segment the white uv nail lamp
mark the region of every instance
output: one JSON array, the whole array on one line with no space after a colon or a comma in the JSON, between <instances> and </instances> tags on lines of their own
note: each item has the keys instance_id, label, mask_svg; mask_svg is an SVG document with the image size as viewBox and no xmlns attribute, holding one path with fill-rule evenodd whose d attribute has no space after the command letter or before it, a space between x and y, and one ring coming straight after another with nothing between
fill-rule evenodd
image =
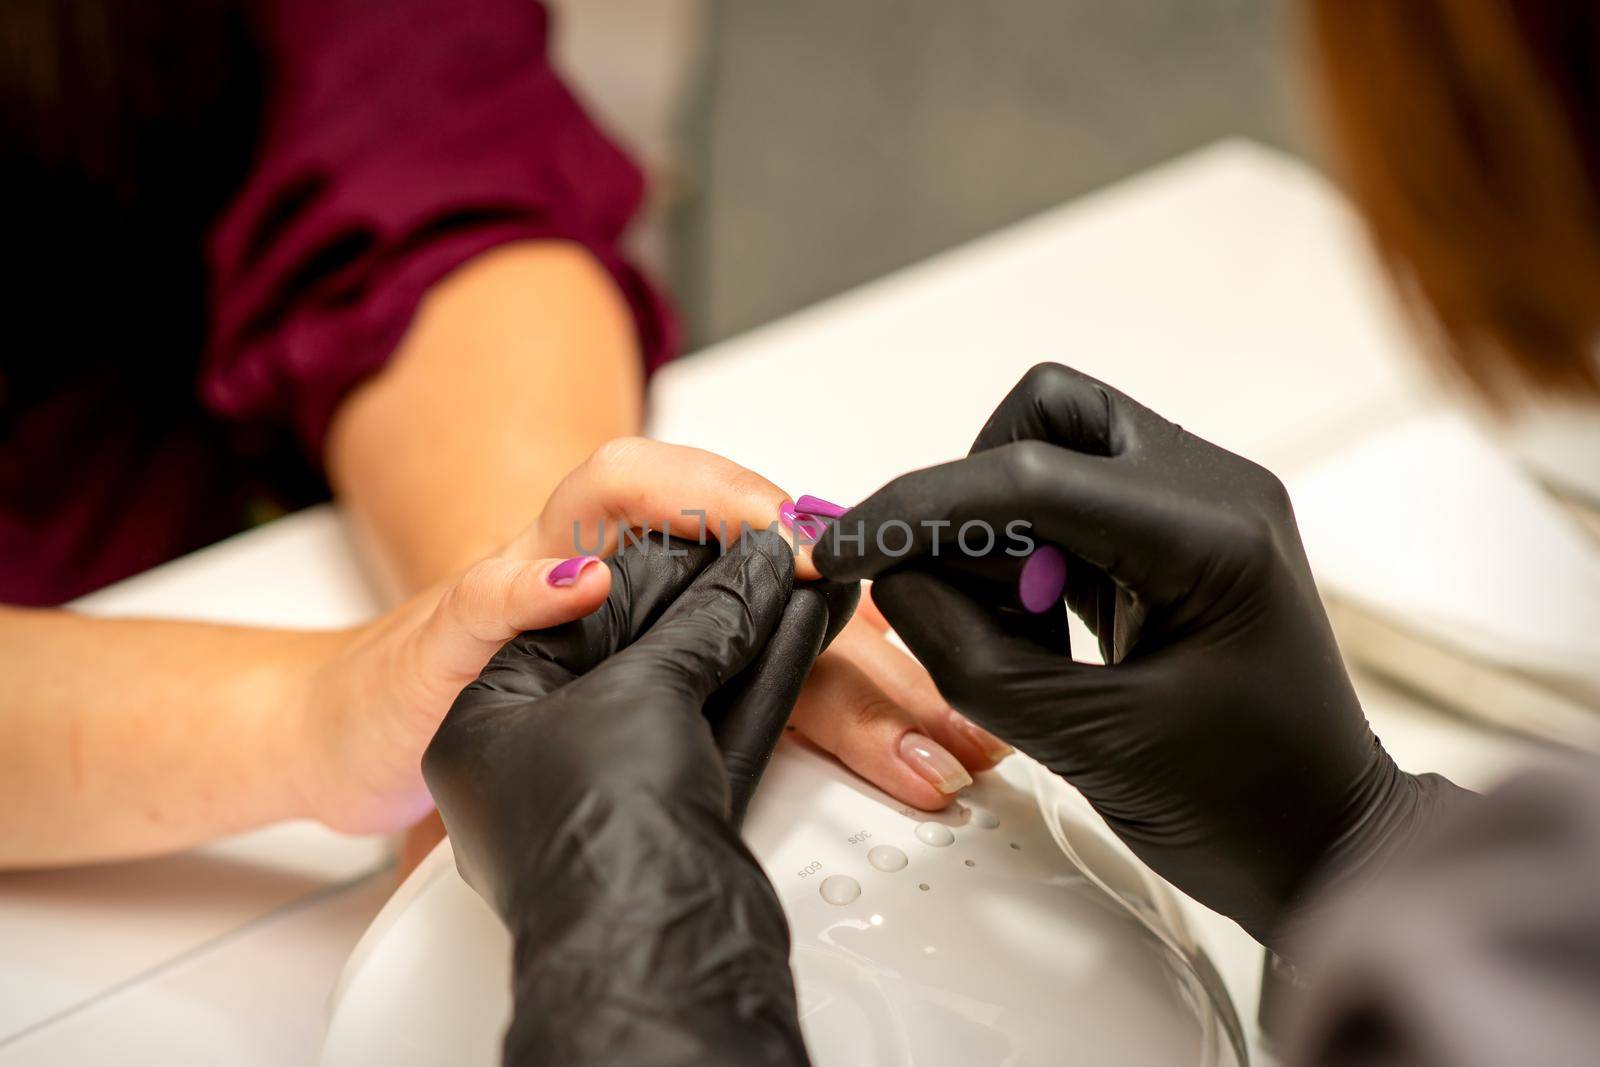
<instances>
[{"instance_id":1,"label":"white uv nail lamp","mask_svg":"<svg viewBox=\"0 0 1600 1067\"><path fill-rule=\"evenodd\" d=\"M1245 1067L1247 1058L1237 1017L1216 972L1195 942L1168 889L1125 855L1076 794L1036 764L1014 755L966 789L946 812L931 815L901 805L802 743L785 738L775 754L745 824L745 837L777 889L793 934L792 960L805 1039L816 1067L962 1067L1034 1064ZM446 841L405 881L359 941L335 990L322 1056L322 1067L420 1067L441 1064L483 1067L499 1063L501 1036L510 1016L510 939L496 917L459 876Z\"/></svg>"}]
</instances>

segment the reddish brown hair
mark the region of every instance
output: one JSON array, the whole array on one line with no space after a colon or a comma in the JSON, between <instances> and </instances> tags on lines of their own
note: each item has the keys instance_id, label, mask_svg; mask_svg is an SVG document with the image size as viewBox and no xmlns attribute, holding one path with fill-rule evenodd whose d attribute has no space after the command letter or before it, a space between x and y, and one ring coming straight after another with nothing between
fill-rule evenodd
<instances>
[{"instance_id":1,"label":"reddish brown hair","mask_svg":"<svg viewBox=\"0 0 1600 1067\"><path fill-rule=\"evenodd\" d=\"M1518 392L1558 392L1600 399L1600 134L1600 7L1591 0L1308 0L1308 24L1323 109L1341 177L1371 227L1379 254L1440 353L1496 405Z\"/></svg>"}]
</instances>

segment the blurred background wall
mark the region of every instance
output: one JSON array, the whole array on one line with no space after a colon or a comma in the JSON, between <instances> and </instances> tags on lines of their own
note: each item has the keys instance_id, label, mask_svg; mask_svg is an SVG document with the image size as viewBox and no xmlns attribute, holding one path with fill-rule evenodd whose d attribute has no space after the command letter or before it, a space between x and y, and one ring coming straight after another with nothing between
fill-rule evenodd
<instances>
[{"instance_id":1,"label":"blurred background wall","mask_svg":"<svg viewBox=\"0 0 1600 1067\"><path fill-rule=\"evenodd\" d=\"M556 0L558 58L593 109L647 163L655 179L651 214L638 239L643 255L670 281L696 346L744 330L1220 137L1239 134L1297 151L1306 141L1286 0Z\"/></svg>"}]
</instances>

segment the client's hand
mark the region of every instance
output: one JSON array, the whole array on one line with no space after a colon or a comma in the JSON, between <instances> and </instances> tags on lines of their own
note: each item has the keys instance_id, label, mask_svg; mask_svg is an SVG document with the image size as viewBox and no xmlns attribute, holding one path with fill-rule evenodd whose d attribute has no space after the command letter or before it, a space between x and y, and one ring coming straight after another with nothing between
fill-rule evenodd
<instances>
[{"instance_id":1,"label":"client's hand","mask_svg":"<svg viewBox=\"0 0 1600 1067\"><path fill-rule=\"evenodd\" d=\"M1193 436L1107 386L1063 367L1047 365L1030 372L985 425L968 459L902 476L838 520L857 541L826 537L815 552L823 573L843 581L877 575L876 602L953 703L1072 782L1141 858L1184 890L1266 940L1300 898L1314 869L1351 872L1411 833L1449 785L1431 776L1413 777L1398 768L1369 728L1345 671L1305 559L1287 494L1269 471ZM1067 600L1095 633L1109 667L1076 664L1065 647L1045 647L1037 621L1021 619L935 561L886 555L877 534L886 522L908 523L915 535L912 555L929 555L937 533L984 521L998 531L1017 518L1031 522L1033 535L1069 552Z\"/></svg>"},{"instance_id":2,"label":"client's hand","mask_svg":"<svg viewBox=\"0 0 1600 1067\"><path fill-rule=\"evenodd\" d=\"M827 628L829 608L817 587L793 588L791 550L775 535L755 532L719 559L716 548L654 540L612 558L613 588L602 609L577 622L521 635L505 646L457 699L424 757L424 770L450 834L461 873L498 912L514 936L514 1018L506 1037L505 1063L804 1064L788 957L788 932L775 894L736 834L730 800L768 756Z\"/></svg>"},{"instance_id":3,"label":"client's hand","mask_svg":"<svg viewBox=\"0 0 1600 1067\"><path fill-rule=\"evenodd\" d=\"M920 665L888 641L884 622L868 605L820 658L791 719L796 730L899 800L923 809L941 809L958 789L970 782L970 772L987 769L1010 751L1008 746L951 709ZM704 530L712 538L736 541L743 527L764 529L775 525L796 544L795 573L801 581L817 578L807 535L820 527L804 515L794 516L789 495L767 479L720 456L697 449L629 437L608 443L564 480L552 494L538 521L507 550L512 557L570 556L585 552L606 556L617 547L621 529L644 527L694 539Z\"/></svg>"},{"instance_id":4,"label":"client's hand","mask_svg":"<svg viewBox=\"0 0 1600 1067\"><path fill-rule=\"evenodd\" d=\"M547 559L527 561L499 558L480 562L450 584L417 595L364 627L317 636L314 655L289 706L298 717L304 757L294 769L303 812L346 832L377 832L402 828L428 812L433 805L420 773L421 755L453 699L505 642L524 630L545 628L587 615L607 598L611 572L603 565Z\"/></svg>"}]
</instances>

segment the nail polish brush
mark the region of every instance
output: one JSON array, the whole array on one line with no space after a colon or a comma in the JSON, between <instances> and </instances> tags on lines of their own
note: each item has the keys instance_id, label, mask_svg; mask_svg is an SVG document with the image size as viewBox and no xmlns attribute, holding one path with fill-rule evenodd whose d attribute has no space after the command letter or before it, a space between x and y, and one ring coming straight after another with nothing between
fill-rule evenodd
<instances>
[{"instance_id":1,"label":"nail polish brush","mask_svg":"<svg viewBox=\"0 0 1600 1067\"><path fill-rule=\"evenodd\" d=\"M968 555L953 545L938 555L938 563L953 570L1015 591L1015 605L1032 614L1042 613L1061 603L1066 585L1066 557L1060 548L1050 543L1037 543L1033 549L1023 555L1011 555L999 550L980 555ZM850 510L812 495L802 495L794 503L793 510L798 516L837 519Z\"/></svg>"}]
</instances>

